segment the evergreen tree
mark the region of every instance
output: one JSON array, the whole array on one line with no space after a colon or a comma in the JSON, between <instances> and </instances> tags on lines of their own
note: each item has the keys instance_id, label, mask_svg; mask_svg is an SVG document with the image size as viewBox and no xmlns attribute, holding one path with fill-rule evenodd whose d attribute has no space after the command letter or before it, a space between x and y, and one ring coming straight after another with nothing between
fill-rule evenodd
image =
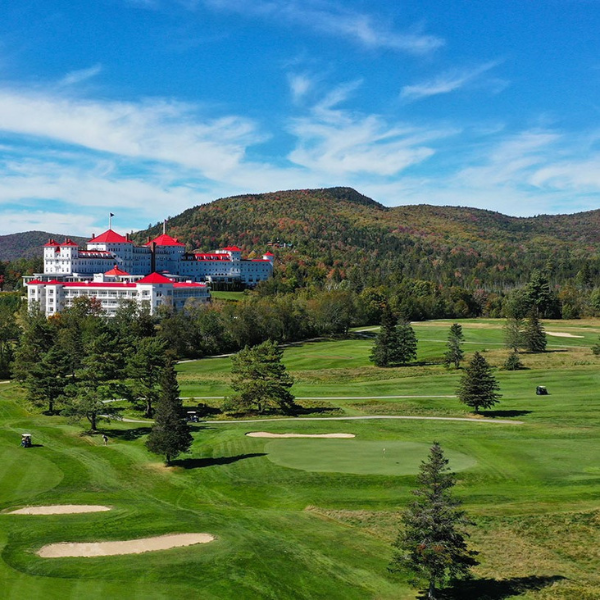
<instances>
[{"instance_id":1,"label":"evergreen tree","mask_svg":"<svg viewBox=\"0 0 600 600\"><path fill-rule=\"evenodd\" d=\"M459 388L457 394L461 402L474 409L478 414L480 407L489 408L495 405L501 396L497 392L500 386L491 371L491 367L479 352L475 352L461 379Z\"/></svg>"},{"instance_id":2,"label":"evergreen tree","mask_svg":"<svg viewBox=\"0 0 600 600\"><path fill-rule=\"evenodd\" d=\"M236 393L230 401L230 405L238 412L244 412L255 411L261 414L268 411L289 412L294 408L294 397L289 390L293 384L293 379L282 362L283 352L276 342L269 340L251 348L246 347L232 358L232 387Z\"/></svg>"},{"instance_id":3,"label":"evergreen tree","mask_svg":"<svg viewBox=\"0 0 600 600\"><path fill-rule=\"evenodd\" d=\"M14 358L14 345L17 341L19 337L19 329L16 323L13 307L8 305L0 305L0 379L8 379L11 374L10 365Z\"/></svg>"},{"instance_id":4,"label":"evergreen tree","mask_svg":"<svg viewBox=\"0 0 600 600\"><path fill-rule=\"evenodd\" d=\"M524 346L523 332L524 324L522 319L517 317L508 317L504 327L504 342L506 347L513 350L513 352L518 352L520 347Z\"/></svg>"},{"instance_id":5,"label":"evergreen tree","mask_svg":"<svg viewBox=\"0 0 600 600\"><path fill-rule=\"evenodd\" d=\"M380 330L375 340L370 356L370 360L378 367L387 367L397 362L400 355L399 341L397 327L397 319L386 302L385 304L382 313Z\"/></svg>"},{"instance_id":6,"label":"evergreen tree","mask_svg":"<svg viewBox=\"0 0 600 600\"><path fill-rule=\"evenodd\" d=\"M154 405L160 394L160 385L162 372L165 367L167 359L166 352L166 343L160 339L148 337L143 337L135 343L133 352L128 359L127 371L131 381L131 390L134 404L143 403L145 417L152 418L154 410Z\"/></svg>"},{"instance_id":7,"label":"evergreen tree","mask_svg":"<svg viewBox=\"0 0 600 600\"><path fill-rule=\"evenodd\" d=\"M461 347L461 343L465 340L461 325L456 323L451 326L448 337L447 348L448 348L444 356L444 364L448 366L453 364L457 370L460 368L460 363L464 357L464 352Z\"/></svg>"},{"instance_id":8,"label":"evergreen tree","mask_svg":"<svg viewBox=\"0 0 600 600\"><path fill-rule=\"evenodd\" d=\"M67 355L60 346L55 345L41 357L39 362L31 366L24 382L24 386L27 391L27 399L36 406L45 406L49 414L54 413L57 403L65 396L67 386L72 383Z\"/></svg>"},{"instance_id":9,"label":"evergreen tree","mask_svg":"<svg viewBox=\"0 0 600 600\"><path fill-rule=\"evenodd\" d=\"M397 353L394 357L394 362L401 364L406 364L416 359L417 357L417 339L414 331L409 321L406 320L399 323L397 327L398 349Z\"/></svg>"},{"instance_id":10,"label":"evergreen tree","mask_svg":"<svg viewBox=\"0 0 600 600\"><path fill-rule=\"evenodd\" d=\"M538 318L538 312L535 308L531 310L524 333L524 339L527 350L536 353L545 351L547 343L544 329Z\"/></svg>"},{"instance_id":11,"label":"evergreen tree","mask_svg":"<svg viewBox=\"0 0 600 600\"><path fill-rule=\"evenodd\" d=\"M408 570L414 574L416 586L426 582L428 589L428 599L435 599L437 588L446 583L450 579L468 575L470 568L478 564L475 558L477 553L468 549L465 538L469 536L465 531L466 526L472 525L464 511L459 508L460 502L452 497L451 491L456 482L454 476L449 470L448 463L439 444L435 442L431 448L428 460L421 464L418 480L419 486L413 493L416 497L403 514L402 519L403 528L394 544L395 551L390 568L394 571Z\"/></svg>"},{"instance_id":12,"label":"evergreen tree","mask_svg":"<svg viewBox=\"0 0 600 600\"><path fill-rule=\"evenodd\" d=\"M167 465L182 452L187 452L191 446L193 440L189 426L183 416L182 402L179 396L179 391L174 364L173 360L169 360L161 373L160 386L160 395L156 405L155 422L146 442L146 446L150 452L163 456Z\"/></svg>"},{"instance_id":13,"label":"evergreen tree","mask_svg":"<svg viewBox=\"0 0 600 600\"><path fill-rule=\"evenodd\" d=\"M504 364L504 368L507 370L518 370L524 368L522 363L518 352L512 351L508 356Z\"/></svg>"},{"instance_id":14,"label":"evergreen tree","mask_svg":"<svg viewBox=\"0 0 600 600\"><path fill-rule=\"evenodd\" d=\"M76 371L74 382L67 387L66 391L65 408L60 412L74 420L85 418L89 421L92 432L97 430L97 422L101 419L109 419L117 416L116 410L112 409L112 404L104 401L125 396L127 391L125 387L121 382L123 378L124 360L117 341L109 332L104 332L85 346L85 355L81 362L81 368Z\"/></svg>"}]
</instances>

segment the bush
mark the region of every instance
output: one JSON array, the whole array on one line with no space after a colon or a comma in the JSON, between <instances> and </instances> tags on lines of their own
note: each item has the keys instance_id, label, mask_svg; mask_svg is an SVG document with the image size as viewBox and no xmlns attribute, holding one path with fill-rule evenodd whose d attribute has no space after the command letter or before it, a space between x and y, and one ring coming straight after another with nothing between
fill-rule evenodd
<instances>
[{"instance_id":1,"label":"bush","mask_svg":"<svg viewBox=\"0 0 600 600\"><path fill-rule=\"evenodd\" d=\"M508 356L503 366L505 370L518 370L523 368L523 365L520 359L518 352L511 352Z\"/></svg>"}]
</instances>

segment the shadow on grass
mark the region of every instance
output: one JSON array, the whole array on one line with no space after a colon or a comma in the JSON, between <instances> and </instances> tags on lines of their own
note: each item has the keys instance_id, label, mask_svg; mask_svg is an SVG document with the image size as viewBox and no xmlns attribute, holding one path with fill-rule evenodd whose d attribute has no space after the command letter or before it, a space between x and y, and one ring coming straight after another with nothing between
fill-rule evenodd
<instances>
[{"instance_id":1,"label":"shadow on grass","mask_svg":"<svg viewBox=\"0 0 600 600\"><path fill-rule=\"evenodd\" d=\"M489 411L480 411L479 414L487 418L493 418L498 417L502 418L513 417L518 417L527 415L532 413L534 411L526 410L491 410Z\"/></svg>"},{"instance_id":2,"label":"shadow on grass","mask_svg":"<svg viewBox=\"0 0 600 600\"><path fill-rule=\"evenodd\" d=\"M250 453L229 457L195 458L189 458L172 461L172 466L182 467L185 469L194 469L231 464L243 460L251 458L266 456L266 453Z\"/></svg>"},{"instance_id":3,"label":"shadow on grass","mask_svg":"<svg viewBox=\"0 0 600 600\"><path fill-rule=\"evenodd\" d=\"M110 438L118 439L128 441L132 441L137 439L145 435L148 435L151 431L151 427L136 427L138 428L126 429L122 429L99 430L99 433L104 433Z\"/></svg>"},{"instance_id":4,"label":"shadow on grass","mask_svg":"<svg viewBox=\"0 0 600 600\"><path fill-rule=\"evenodd\" d=\"M527 576L501 580L491 579L476 579L459 582L451 587L439 592L437 597L441 600L504 600L529 591L538 591L558 581L565 580L564 576ZM426 593L419 598L426 598Z\"/></svg>"}]
</instances>

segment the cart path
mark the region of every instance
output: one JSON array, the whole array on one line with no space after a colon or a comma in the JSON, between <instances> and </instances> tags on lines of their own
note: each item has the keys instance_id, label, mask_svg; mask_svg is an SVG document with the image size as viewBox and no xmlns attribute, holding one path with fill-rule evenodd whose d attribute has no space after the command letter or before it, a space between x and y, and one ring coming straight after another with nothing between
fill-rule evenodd
<instances>
[{"instance_id":1,"label":"cart path","mask_svg":"<svg viewBox=\"0 0 600 600\"><path fill-rule=\"evenodd\" d=\"M450 421L476 423L505 424L524 424L524 421L499 419L447 417L423 416L387 415L369 415L365 416L316 417L288 417L268 419L251 419L229 420L200 420L199 423L228 425L240 423L268 423L284 421L292 421L299 423L306 421L336 421L385 419ZM153 424L152 420L141 420L125 418L119 420L125 422L134 423Z\"/></svg>"}]
</instances>

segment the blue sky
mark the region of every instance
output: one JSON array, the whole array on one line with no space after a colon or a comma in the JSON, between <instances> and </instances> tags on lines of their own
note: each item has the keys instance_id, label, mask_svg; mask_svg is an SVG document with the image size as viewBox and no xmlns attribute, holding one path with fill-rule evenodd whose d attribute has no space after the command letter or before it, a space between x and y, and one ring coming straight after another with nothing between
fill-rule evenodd
<instances>
[{"instance_id":1,"label":"blue sky","mask_svg":"<svg viewBox=\"0 0 600 600\"><path fill-rule=\"evenodd\" d=\"M575 212L600 208L600 5L598 0L399 0L388 5L357 0L252 0L51 0L0 1L0 234L35 229L85 235L105 228L109 211L117 214L112 225L119 231L138 229L194 206L223 196L299 188L350 186L388 206L422 203L481 207L516 216Z\"/></svg>"}]
</instances>

